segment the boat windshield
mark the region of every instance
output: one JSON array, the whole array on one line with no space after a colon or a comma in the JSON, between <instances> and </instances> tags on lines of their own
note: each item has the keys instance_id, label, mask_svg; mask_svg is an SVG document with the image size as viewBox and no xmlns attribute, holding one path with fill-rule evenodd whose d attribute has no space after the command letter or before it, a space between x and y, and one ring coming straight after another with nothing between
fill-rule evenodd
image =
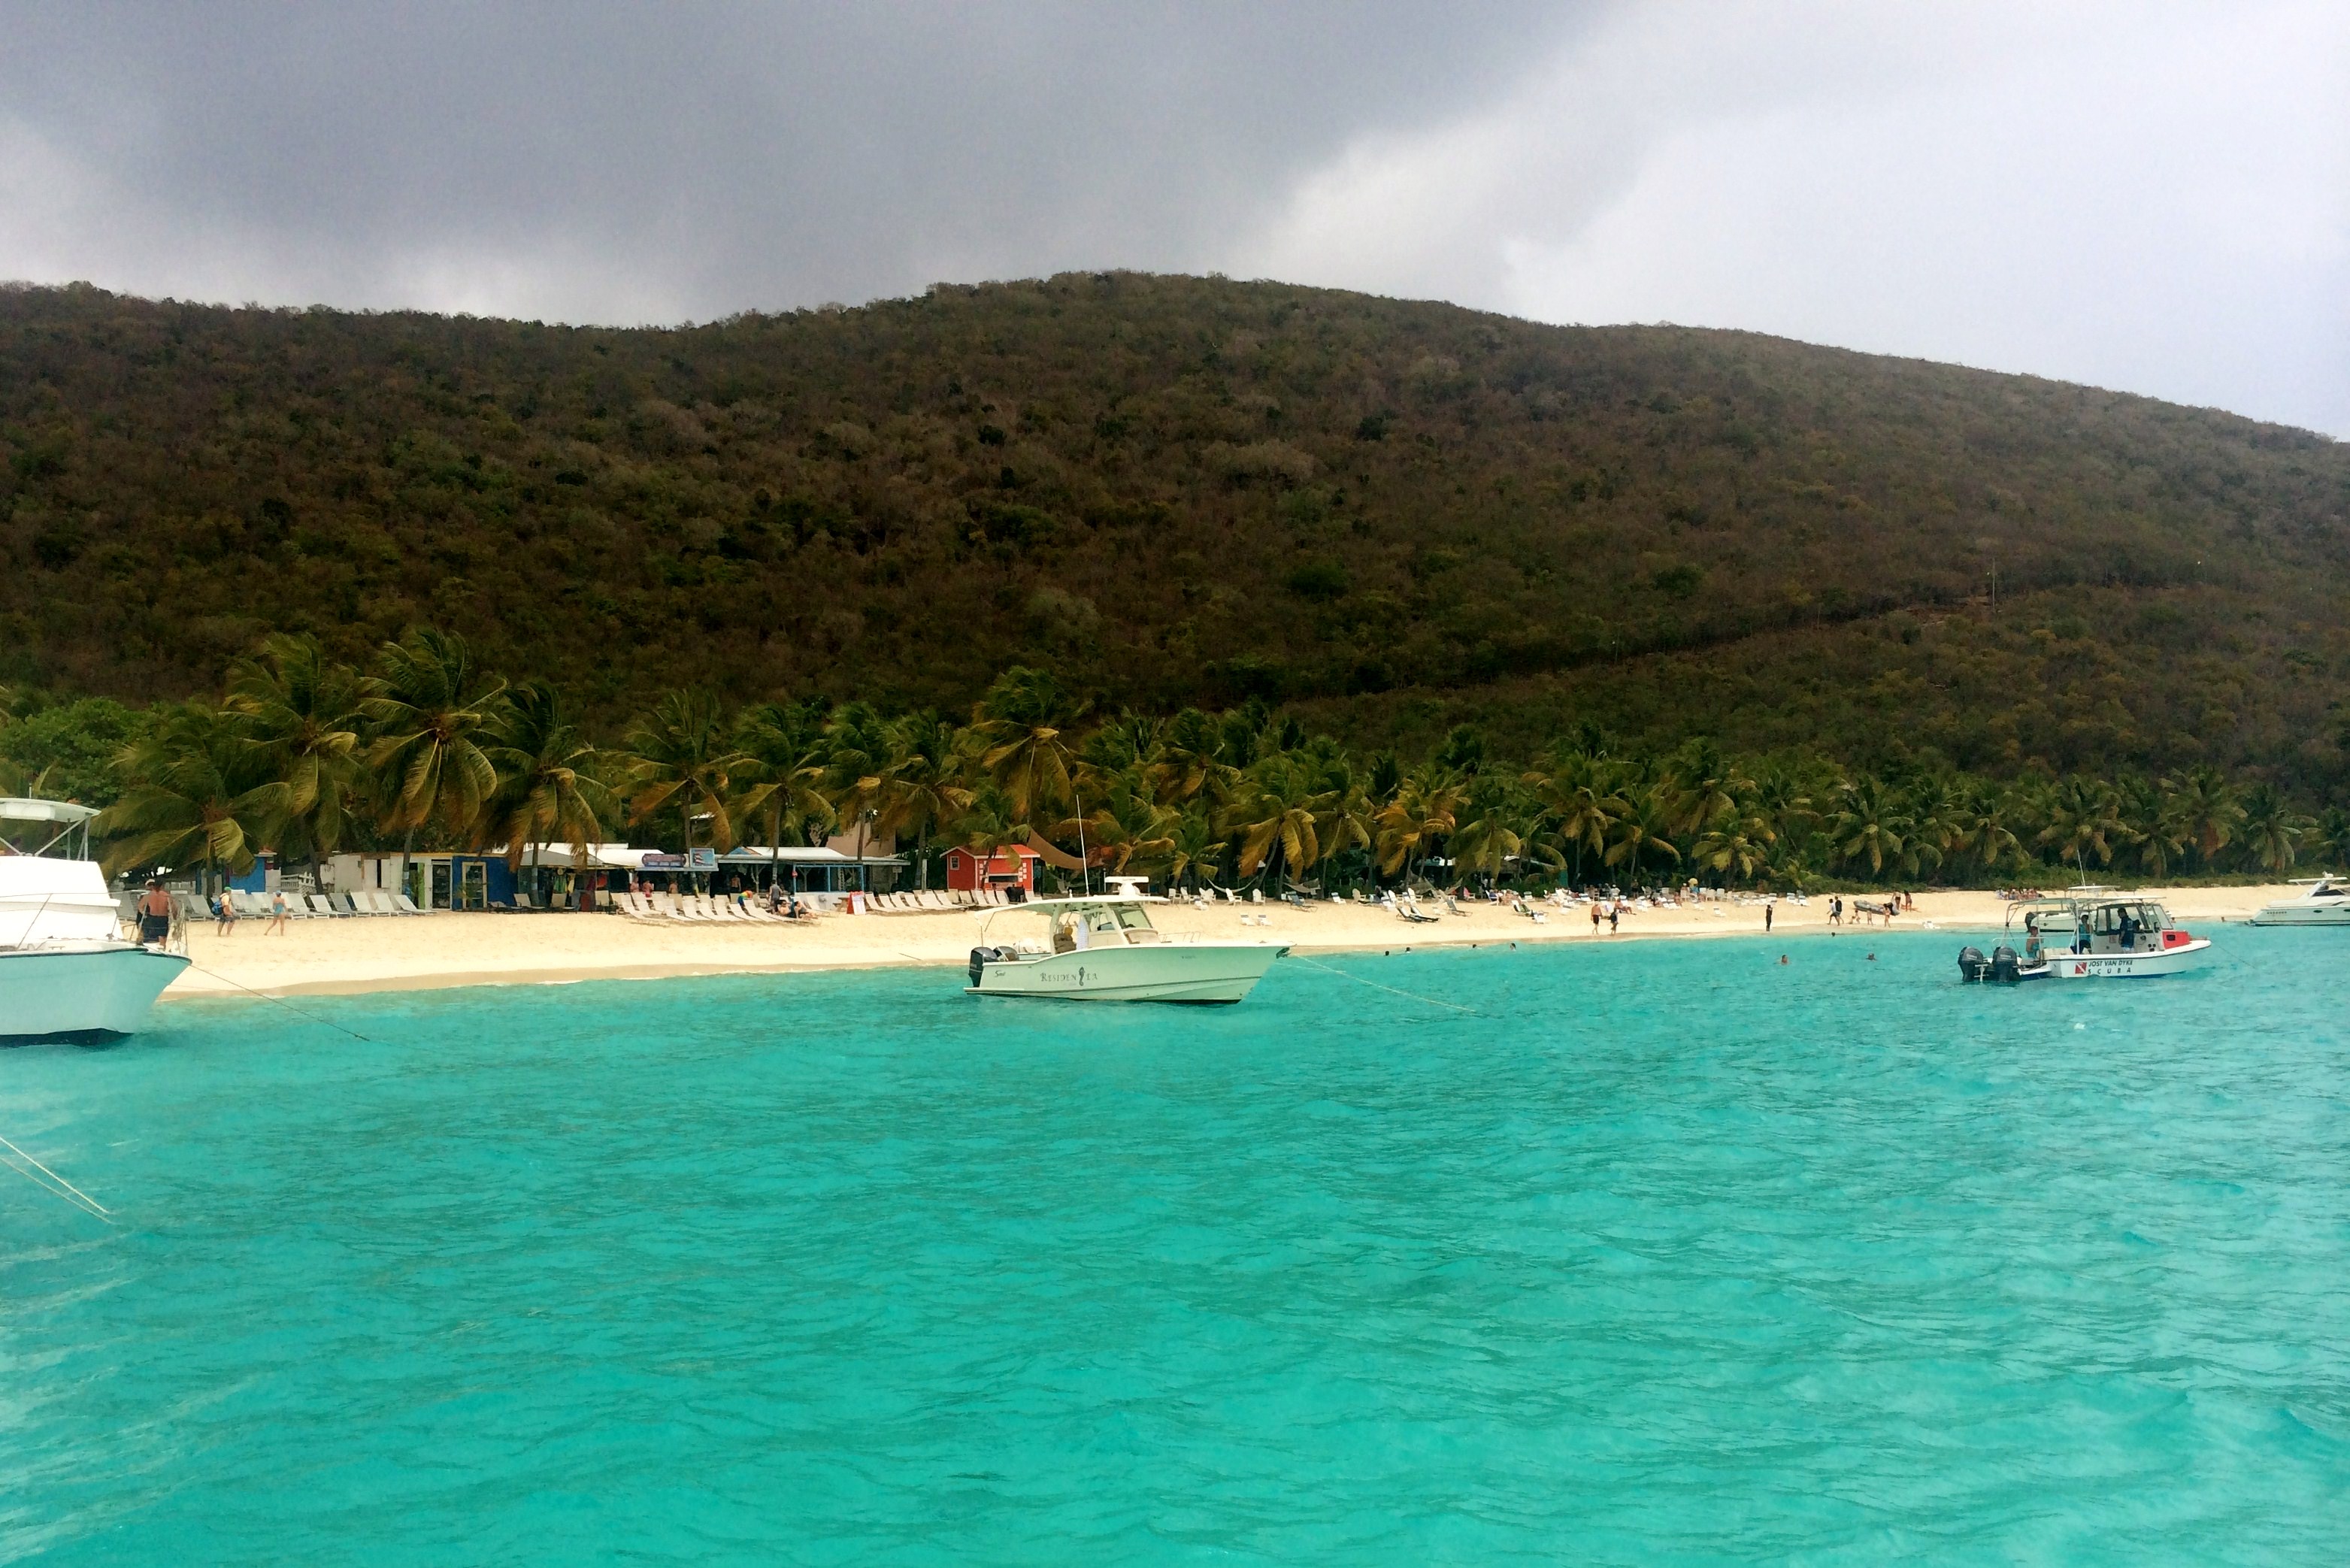
<instances>
[{"instance_id":1,"label":"boat windshield","mask_svg":"<svg viewBox=\"0 0 2350 1568\"><path fill-rule=\"evenodd\" d=\"M1141 902L1119 900L1088 901L1069 900L1019 906L1001 913L1043 918L1047 924L1050 937L1049 951L1061 952L1115 946L1152 944L1163 940ZM1024 950L1035 950L1025 941L1017 945Z\"/></svg>"}]
</instances>

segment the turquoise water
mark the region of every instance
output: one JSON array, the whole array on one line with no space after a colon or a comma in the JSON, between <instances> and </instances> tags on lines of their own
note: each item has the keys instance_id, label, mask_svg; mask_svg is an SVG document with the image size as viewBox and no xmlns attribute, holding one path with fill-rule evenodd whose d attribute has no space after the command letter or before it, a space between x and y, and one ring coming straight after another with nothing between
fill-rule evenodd
<instances>
[{"instance_id":1,"label":"turquoise water","mask_svg":"<svg viewBox=\"0 0 2350 1568\"><path fill-rule=\"evenodd\" d=\"M595 985L303 1002L367 1044L255 1004L182 1006L133 1044L0 1053L0 1129L118 1211L112 1230L0 1173L0 1557L57 1563L1886 1562L2337 1563L2350 1557L2350 953L2340 933L2227 931L2215 971L2173 982L1960 988L1952 937L1913 935L1345 957L1336 968L1478 1009L1449 1013L1290 961L1236 1010L1106 1009L966 1000L946 971Z\"/></svg>"}]
</instances>

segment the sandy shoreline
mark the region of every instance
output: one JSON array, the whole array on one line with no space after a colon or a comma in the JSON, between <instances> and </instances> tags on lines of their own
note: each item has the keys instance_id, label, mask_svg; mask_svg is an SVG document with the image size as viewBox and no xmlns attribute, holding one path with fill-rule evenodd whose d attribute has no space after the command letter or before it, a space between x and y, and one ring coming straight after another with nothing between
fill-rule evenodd
<instances>
[{"instance_id":1,"label":"sandy shoreline","mask_svg":"<svg viewBox=\"0 0 2350 1568\"><path fill-rule=\"evenodd\" d=\"M898 966L962 966L983 925L973 914L837 916L803 928L651 925L605 914L439 913L423 917L297 920L273 936L261 920L240 921L233 937L215 937L207 924L191 935L192 967L165 994L166 1001L261 992L273 995L351 993L498 984L536 984ZM1593 933L1586 910L1552 911L1541 925L1501 907L1476 903L1429 925L1410 925L1376 909L1325 903L1305 911L1275 903L1245 911L1265 924L1243 924L1243 910L1220 904L1202 910L1183 903L1154 907L1154 919L1168 930L1288 943L1305 953L1534 941L1627 941L1645 938L1762 935L1762 905L1725 903L1628 912L1617 934ZM1895 930L1983 930L2000 927L2006 906L1991 892L1933 892L1916 895L1916 909L1892 922ZM2185 925L2240 920L2267 902L2293 894L2287 886L2149 889ZM1773 934L1796 938L1825 934L1827 899L1814 896L1806 907L1779 900Z\"/></svg>"}]
</instances>

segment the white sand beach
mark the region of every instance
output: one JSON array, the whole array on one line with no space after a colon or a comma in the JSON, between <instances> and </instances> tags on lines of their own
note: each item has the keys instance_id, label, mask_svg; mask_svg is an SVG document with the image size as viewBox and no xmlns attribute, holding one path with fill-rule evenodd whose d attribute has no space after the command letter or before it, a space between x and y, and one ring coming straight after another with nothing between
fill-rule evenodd
<instances>
[{"instance_id":1,"label":"white sand beach","mask_svg":"<svg viewBox=\"0 0 2350 1568\"><path fill-rule=\"evenodd\" d=\"M492 984L520 984L911 965L961 966L983 925L975 913L837 915L803 928L644 923L608 914L440 913L418 917L302 920L272 936L262 920L242 920L228 938L201 925L191 933L192 966L163 1000L241 994L345 993ZM1154 920L1168 930L1283 942L1306 952L1559 941L1627 941L1648 937L1761 936L1764 914L1760 903L1706 902L1673 908L1627 910L1617 933L1593 929L1586 909L1548 910L1542 924L1493 904L1462 904L1462 913L1414 926L1374 907L1322 903L1304 910L1278 903L1243 909L1176 903L1153 906ZM2188 926L2241 920L2266 902L2293 895L2287 886L2148 889ZM1896 929L1996 930L2007 906L1988 892L1927 892L1892 923ZM1782 898L1776 905L1773 933L1794 940L1826 936L1828 898L1816 895L1802 907ZM1884 929L1848 920L1850 933Z\"/></svg>"}]
</instances>

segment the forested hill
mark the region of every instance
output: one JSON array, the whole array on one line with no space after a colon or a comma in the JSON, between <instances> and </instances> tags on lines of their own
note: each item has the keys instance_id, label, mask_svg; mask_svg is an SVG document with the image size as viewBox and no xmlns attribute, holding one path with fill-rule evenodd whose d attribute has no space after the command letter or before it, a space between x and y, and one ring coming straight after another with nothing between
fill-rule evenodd
<instances>
[{"instance_id":1,"label":"forested hill","mask_svg":"<svg viewBox=\"0 0 2350 1568\"><path fill-rule=\"evenodd\" d=\"M2303 432L2083 388L1708 330L1547 327L1454 308L1268 284L1118 274L934 291L914 299L661 330L149 303L84 287L0 291L0 681L143 698L213 688L225 661L272 630L309 630L350 660L418 621L463 631L496 668L559 681L593 719L691 682L736 697L815 693L960 709L1007 664L1049 665L1106 709L1267 699L1361 743L1415 747L1466 719L1511 751L1586 718L1627 743L1708 733L1743 752L1801 743L1859 764L1919 752L1984 771L2246 764L2301 788L2341 781L2350 672L2350 447Z\"/></svg>"}]
</instances>

